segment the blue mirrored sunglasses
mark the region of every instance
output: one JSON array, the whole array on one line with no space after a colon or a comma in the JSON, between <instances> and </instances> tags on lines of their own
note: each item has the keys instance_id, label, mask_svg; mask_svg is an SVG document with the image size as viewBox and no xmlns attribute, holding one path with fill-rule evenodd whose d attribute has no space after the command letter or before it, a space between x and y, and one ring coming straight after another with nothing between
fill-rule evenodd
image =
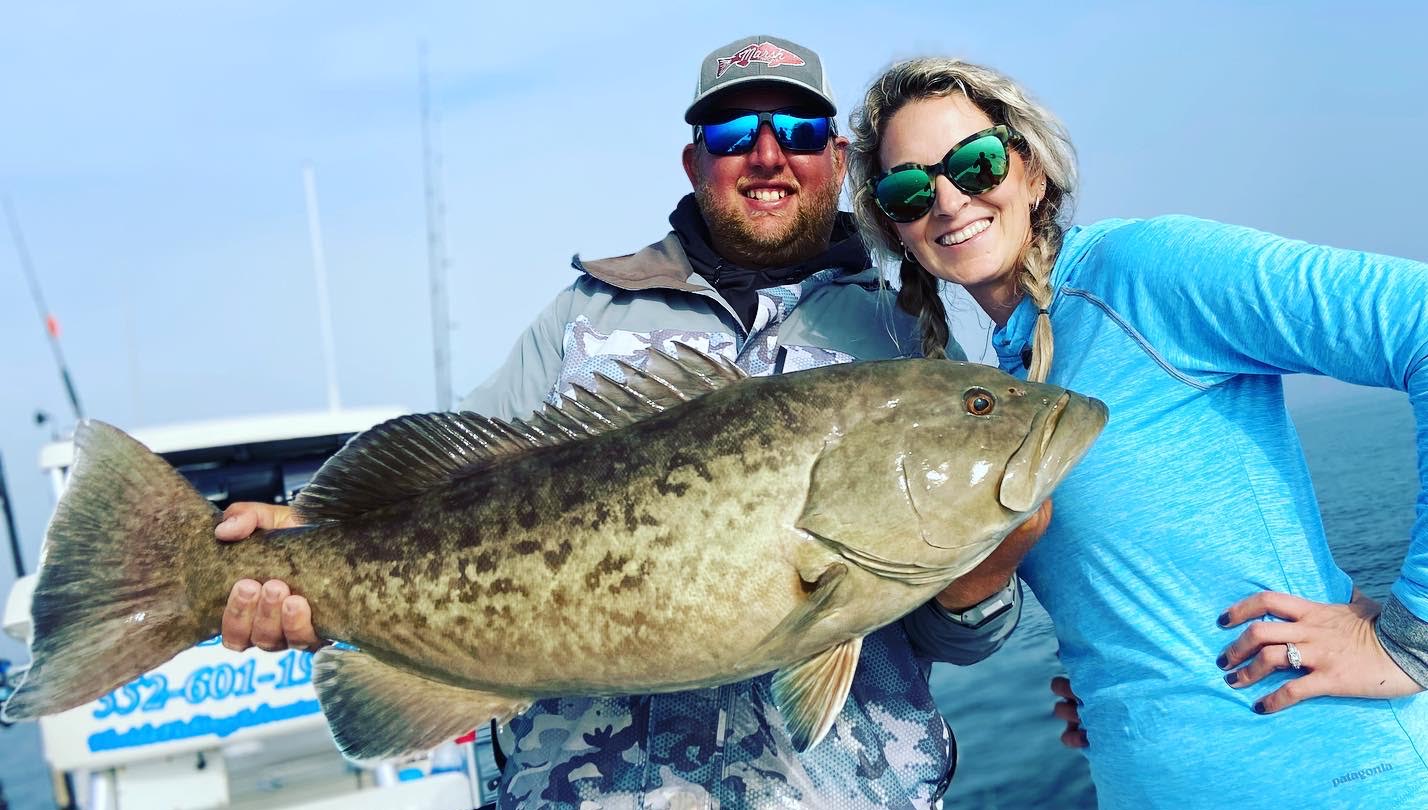
<instances>
[{"instance_id":1,"label":"blue mirrored sunglasses","mask_svg":"<svg viewBox=\"0 0 1428 810\"><path fill-rule=\"evenodd\" d=\"M818 152L824 149L833 130L832 119L826 116L807 116L793 110L749 111L727 111L733 116L723 121L695 125L695 142L702 138L708 151L717 156L739 155L751 151L757 139L761 124L768 123L778 144L785 150L800 152Z\"/></svg>"}]
</instances>

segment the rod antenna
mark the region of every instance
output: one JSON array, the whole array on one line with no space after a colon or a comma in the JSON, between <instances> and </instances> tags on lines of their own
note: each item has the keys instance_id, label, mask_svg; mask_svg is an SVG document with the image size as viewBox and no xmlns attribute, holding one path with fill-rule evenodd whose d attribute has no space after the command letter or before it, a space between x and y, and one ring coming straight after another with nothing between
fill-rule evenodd
<instances>
[{"instance_id":1,"label":"rod antenna","mask_svg":"<svg viewBox=\"0 0 1428 810\"><path fill-rule=\"evenodd\" d=\"M26 277L35 307L45 329L50 347L76 421L84 420L84 412L60 345L60 326L58 320L49 309L44 299L19 222L9 197L5 195L3 202L6 218L22 271Z\"/></svg>"}]
</instances>

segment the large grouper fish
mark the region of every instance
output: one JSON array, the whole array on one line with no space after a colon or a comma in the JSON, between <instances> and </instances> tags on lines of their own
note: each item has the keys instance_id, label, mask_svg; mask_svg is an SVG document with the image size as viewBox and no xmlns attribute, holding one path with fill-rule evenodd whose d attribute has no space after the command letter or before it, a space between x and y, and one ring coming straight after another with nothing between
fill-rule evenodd
<instances>
[{"instance_id":1,"label":"large grouper fish","mask_svg":"<svg viewBox=\"0 0 1428 810\"><path fill-rule=\"evenodd\" d=\"M335 739L346 756L363 761L429 749L493 717L503 721L539 697L669 692L733 682L776 670L772 694L798 750L823 738L845 703L864 635L908 613L975 566L1040 505L1098 436L1108 417L1103 403L1053 386L1024 382L985 366L934 359L864 362L751 379L729 363L680 345L678 357L653 350L643 371L623 364L623 383L604 376L525 420L506 422L465 412L400 417L355 436L322 467L292 504L308 526L257 533L245 543L219 543L213 532L222 515L165 461L116 428L90 420L76 430L77 462L50 524L32 607L31 666L3 711L7 719L35 718L92 701L217 633L230 586L239 578L281 579L310 600L318 634L344 643L316 652L313 683Z\"/></svg>"}]
</instances>

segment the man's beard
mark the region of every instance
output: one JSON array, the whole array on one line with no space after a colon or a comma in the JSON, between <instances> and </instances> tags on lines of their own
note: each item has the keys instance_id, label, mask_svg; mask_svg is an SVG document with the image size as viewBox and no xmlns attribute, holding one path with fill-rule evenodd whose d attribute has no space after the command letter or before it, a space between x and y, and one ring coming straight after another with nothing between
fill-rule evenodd
<instances>
[{"instance_id":1,"label":"man's beard","mask_svg":"<svg viewBox=\"0 0 1428 810\"><path fill-rule=\"evenodd\" d=\"M696 199L712 238L713 246L726 258L739 263L763 267L789 266L812 257L827 249L837 211L839 186L831 182L818 189L801 189L799 194L802 198L793 219L777 218L782 227L769 230L756 229L739 204L728 205L712 196L707 183L700 181L695 190Z\"/></svg>"}]
</instances>

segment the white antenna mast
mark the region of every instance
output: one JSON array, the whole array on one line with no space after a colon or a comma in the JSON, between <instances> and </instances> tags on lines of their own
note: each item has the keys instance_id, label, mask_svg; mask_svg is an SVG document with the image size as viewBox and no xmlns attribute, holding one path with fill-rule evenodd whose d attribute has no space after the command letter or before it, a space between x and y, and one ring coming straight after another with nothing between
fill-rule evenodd
<instances>
[{"instance_id":1,"label":"white antenna mast","mask_svg":"<svg viewBox=\"0 0 1428 810\"><path fill-rule=\"evenodd\" d=\"M330 310L324 250L319 218L318 201L313 167L309 164L303 167L309 235L319 308L319 320L326 377L328 408L332 411L340 410L340 400L335 358L335 347Z\"/></svg>"},{"instance_id":2,"label":"white antenna mast","mask_svg":"<svg viewBox=\"0 0 1428 810\"><path fill-rule=\"evenodd\" d=\"M426 43L421 42L419 54L419 75L426 215L432 317L436 396L436 405L439 411L450 411L452 406L452 392L450 350L450 323L446 289L447 281L447 262L444 229L445 209L441 186L441 161L435 143L436 137L430 100Z\"/></svg>"}]
</instances>

